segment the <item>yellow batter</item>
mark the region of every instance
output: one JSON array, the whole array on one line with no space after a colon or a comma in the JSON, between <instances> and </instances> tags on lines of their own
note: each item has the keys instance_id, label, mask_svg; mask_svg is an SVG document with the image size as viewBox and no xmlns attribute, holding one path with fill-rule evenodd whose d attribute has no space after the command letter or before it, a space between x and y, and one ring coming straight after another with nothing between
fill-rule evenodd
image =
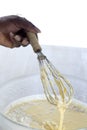
<instances>
[{"instance_id":1,"label":"yellow batter","mask_svg":"<svg viewBox=\"0 0 87 130\"><path fill-rule=\"evenodd\" d=\"M16 102L18 103L13 103L13 104L9 106L10 107L6 109L5 114L8 118L18 123L29 127L42 129L51 130L58 130L58 127L60 119L60 115L59 111L56 106L51 105L47 100L43 99L37 99L39 100L35 100L29 101L31 100L24 100L26 101L20 100ZM66 108L64 119L63 126L63 130L75 130L83 128L87 128L87 106L85 106L75 100L76 101L72 101L72 102L68 108L67 110Z\"/></svg>"},{"instance_id":2,"label":"yellow batter","mask_svg":"<svg viewBox=\"0 0 87 130\"><path fill-rule=\"evenodd\" d=\"M49 64L46 66L41 67L41 79L43 84L44 92L45 95L49 103L51 103L51 104L56 106L59 111L60 117L59 124L57 125L52 124L54 123L50 123L46 122L44 126L46 130L64 130L63 125L64 118L64 114L68 106L71 102L72 97L73 93L73 88L69 81L65 79L62 75L54 69L53 72L51 67L50 64ZM54 74L53 73L54 70ZM56 74L55 72L56 71ZM55 75L57 76L54 76Z\"/></svg>"}]
</instances>

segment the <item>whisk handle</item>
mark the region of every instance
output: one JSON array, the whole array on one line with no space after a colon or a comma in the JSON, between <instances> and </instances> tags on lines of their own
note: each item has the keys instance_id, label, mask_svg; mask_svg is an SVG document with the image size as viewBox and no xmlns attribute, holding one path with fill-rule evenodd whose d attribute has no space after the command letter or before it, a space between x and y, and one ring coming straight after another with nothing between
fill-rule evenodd
<instances>
[{"instance_id":1,"label":"whisk handle","mask_svg":"<svg viewBox=\"0 0 87 130\"><path fill-rule=\"evenodd\" d=\"M29 39L31 45L35 53L38 52L40 52L42 50L40 45L36 36L37 35L31 32L29 32L28 31L27 36Z\"/></svg>"}]
</instances>

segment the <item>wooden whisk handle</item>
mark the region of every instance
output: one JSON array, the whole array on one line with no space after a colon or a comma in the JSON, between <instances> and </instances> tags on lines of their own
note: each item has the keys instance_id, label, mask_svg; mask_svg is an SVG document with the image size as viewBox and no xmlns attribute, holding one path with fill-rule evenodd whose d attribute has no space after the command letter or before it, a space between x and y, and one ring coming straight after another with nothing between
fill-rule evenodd
<instances>
[{"instance_id":1,"label":"wooden whisk handle","mask_svg":"<svg viewBox=\"0 0 87 130\"><path fill-rule=\"evenodd\" d=\"M40 52L42 50L40 45L39 44L38 40L36 36L37 35L31 32L29 32L28 31L27 36L29 39L31 45L35 53L38 52Z\"/></svg>"}]
</instances>

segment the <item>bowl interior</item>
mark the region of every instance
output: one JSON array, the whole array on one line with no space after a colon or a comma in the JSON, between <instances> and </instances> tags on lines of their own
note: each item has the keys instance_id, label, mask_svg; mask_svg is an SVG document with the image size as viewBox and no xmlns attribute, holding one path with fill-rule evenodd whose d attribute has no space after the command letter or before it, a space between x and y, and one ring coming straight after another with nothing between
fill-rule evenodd
<instances>
[{"instance_id":1,"label":"bowl interior","mask_svg":"<svg viewBox=\"0 0 87 130\"><path fill-rule=\"evenodd\" d=\"M9 104L18 99L28 96L43 94L44 94L43 87L41 82L40 77L39 75L34 75L36 76L26 77L22 77L18 79L13 79L15 80L10 81L2 86L0 90L0 113L3 113L5 109ZM79 79L78 78L66 75L65 77L70 80L71 83L74 89L74 98L75 98L87 104L87 81ZM11 124L12 126L11 130L15 130L14 124L15 125L17 126L16 130L18 130L21 128L18 129L18 124L13 123ZM7 124L12 123L9 121L4 117L2 117L0 119L1 120L3 119L5 122ZM33 130L29 128L25 128L21 126L22 127L21 130L23 129L24 130ZM5 130L7 129L3 129L1 130ZM7 123L8 121L9 123ZM1 123L0 125L2 125Z\"/></svg>"}]
</instances>

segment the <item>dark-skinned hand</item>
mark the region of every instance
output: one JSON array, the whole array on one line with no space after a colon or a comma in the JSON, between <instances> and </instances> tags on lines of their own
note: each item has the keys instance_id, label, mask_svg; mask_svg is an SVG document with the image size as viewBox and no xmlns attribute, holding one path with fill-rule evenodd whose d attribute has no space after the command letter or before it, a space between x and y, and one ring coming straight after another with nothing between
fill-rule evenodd
<instances>
[{"instance_id":1,"label":"dark-skinned hand","mask_svg":"<svg viewBox=\"0 0 87 130\"><path fill-rule=\"evenodd\" d=\"M0 45L11 48L23 46L27 46L29 43L29 38L27 36L27 32L32 32L36 34L36 36L38 32L39 34L40 30L38 28L29 21L23 17L22 17L15 15L12 15L8 16L0 17Z\"/></svg>"}]
</instances>

